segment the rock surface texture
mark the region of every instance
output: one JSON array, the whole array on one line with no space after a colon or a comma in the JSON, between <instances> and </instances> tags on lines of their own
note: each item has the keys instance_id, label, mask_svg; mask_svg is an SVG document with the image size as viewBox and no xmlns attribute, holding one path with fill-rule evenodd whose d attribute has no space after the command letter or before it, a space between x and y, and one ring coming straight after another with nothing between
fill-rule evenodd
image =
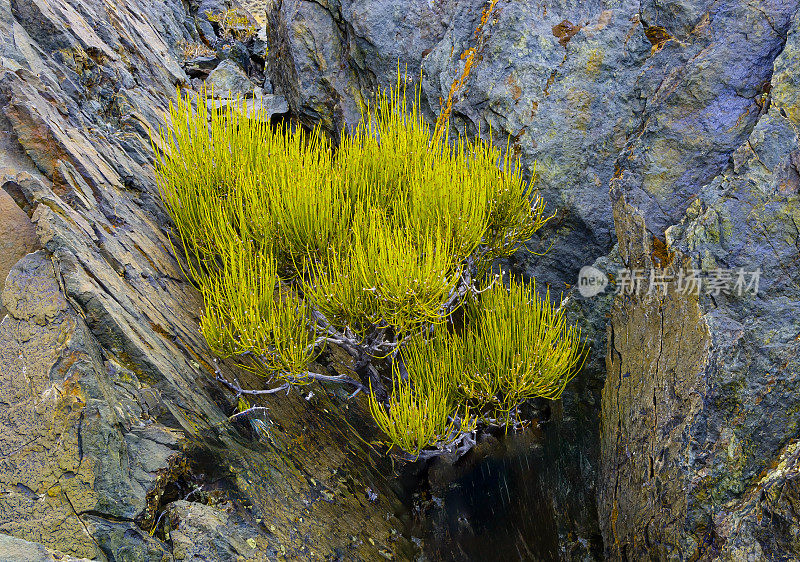
<instances>
[{"instance_id":1,"label":"rock surface texture","mask_svg":"<svg viewBox=\"0 0 800 562\"><path fill-rule=\"evenodd\" d=\"M655 105L644 135L633 140L624 154L626 169L614 183L615 219L620 249L627 263L650 268L654 242L641 232L662 233L661 226L683 217L665 231L673 269L698 270L708 278L716 271L761 271L758 294L717 293L710 287L698 297L672 293L641 299L618 298L614 306L603 401L603 431L600 512L608 552L619 558L638 559L644 557L743 560L777 559L800 556L800 524L785 508L797 498L795 445L800 421L800 270L800 211L798 207L799 105L800 20L792 3L780 3L766 13L746 5L716 16L723 22L732 15L747 23L749 41L735 52L723 48L718 56L732 55L736 62L713 61ZM720 80L732 85L730 99L708 99L695 111L723 120L717 135L694 136L677 121L674 97L695 96L694 79ZM669 170L650 146L664 137L681 138ZM715 29L712 20L688 39L695 41ZM737 27L732 20L718 28L726 33ZM661 132L650 131L656 122L664 123ZM650 174L657 168L667 173L656 178ZM662 98L661 85L650 98ZM757 88L753 77L765 80ZM731 81L730 72L743 73Z\"/></svg>"},{"instance_id":2,"label":"rock surface texture","mask_svg":"<svg viewBox=\"0 0 800 562\"><path fill-rule=\"evenodd\" d=\"M335 131L358 118L359 96L394 82L398 63L410 82L420 82L431 119L439 114L453 90L453 129L471 134L492 132L500 143L509 140L529 175L536 166L539 191L558 213L536 250L552 247L545 257L521 255L511 262L515 270L548 282L558 291L575 282L581 266L593 263L610 274L617 268L666 268L671 275L694 269L707 277L717 270L762 271L756 296L679 291L577 300L572 311L592 326L593 360L606 360L605 368L591 363L544 427L543 446L559 449L537 471L543 499L554 507L536 514L560 535L557 550L567 560L601 555L616 559L794 559L800 556L796 510L796 444L800 414L796 389L800 372L800 250L798 213L799 41L798 2L694 1L524 1L403 2L404 8L389 0L281 0L268 4L271 79L297 116ZM591 549L595 525L603 536L599 553ZM439 523L440 534L451 537L459 526ZM563 467L560 480L548 476L554 466Z\"/></svg>"},{"instance_id":3,"label":"rock surface texture","mask_svg":"<svg viewBox=\"0 0 800 562\"><path fill-rule=\"evenodd\" d=\"M38 241L34 227L29 218L6 191L0 191L0 294L2 290L4 281L14 264L26 254L38 247ZM0 317L5 316L5 310L0 304Z\"/></svg>"},{"instance_id":4,"label":"rock surface texture","mask_svg":"<svg viewBox=\"0 0 800 562\"><path fill-rule=\"evenodd\" d=\"M0 554L22 560L410 560L554 559L571 560L800 560L800 393L800 13L797 1L693 0L268 0L246 4L266 26L253 38L231 38L207 16L232 6L220 0L0 0L0 357ZM399 67L409 86L421 85L425 113L433 121L451 99L453 132L488 135L515 152L556 216L530 248L503 265L569 295L568 313L582 325L593 352L561 402L532 405L540 427L498 443L487 440L467 459L452 466L443 458L424 475L427 486L413 504L405 497L390 463L367 444L375 435L362 401L343 402L333 389L315 388L314 395L269 398L269 413L253 422L227 420L234 407L214 379L213 360L196 328L203 303L181 273L154 182L148 129L157 126L177 86L200 88L205 80L248 95L248 105L326 128L334 137L360 117L359 105L377 88L394 85ZM614 284L594 298L581 298L572 287L582 266L591 264L612 275L622 268L663 268L676 278L682 271L761 271L757 294L668 290L614 295Z\"/></svg>"},{"instance_id":5,"label":"rock surface texture","mask_svg":"<svg viewBox=\"0 0 800 562\"><path fill-rule=\"evenodd\" d=\"M202 300L184 278L168 237L169 225L157 199L148 130L158 124L176 87L190 85L176 45L201 43L194 17L179 0L148 1L74 0L7 0L0 2L0 108L3 133L0 179L5 230L7 201L14 201L10 212L33 225L41 248L3 272L3 317L0 323L0 533L13 536L0 542L0 559L50 560L48 552L99 560L251 560L255 551L265 559L408 559L409 543L397 535L399 502L391 484L391 467L354 434L365 412L363 402L351 402L348 413L321 387L309 401L296 394L276 398L257 433L247 420L227 421L234 407L215 381L211 357L197 329ZM21 226L19 243L31 242Z\"/></svg>"}]
</instances>

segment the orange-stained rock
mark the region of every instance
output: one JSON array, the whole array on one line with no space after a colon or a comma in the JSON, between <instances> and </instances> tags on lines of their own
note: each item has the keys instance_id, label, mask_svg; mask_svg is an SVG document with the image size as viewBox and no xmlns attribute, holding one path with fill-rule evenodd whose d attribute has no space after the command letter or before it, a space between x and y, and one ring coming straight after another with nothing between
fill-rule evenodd
<instances>
[{"instance_id":1,"label":"orange-stained rock","mask_svg":"<svg viewBox=\"0 0 800 562\"><path fill-rule=\"evenodd\" d=\"M6 191L0 188L0 292L1 294L7 276L12 266L22 257L37 248L39 244L36 236L35 229L29 218L20 208ZM5 310L0 303L0 318L5 314Z\"/></svg>"}]
</instances>

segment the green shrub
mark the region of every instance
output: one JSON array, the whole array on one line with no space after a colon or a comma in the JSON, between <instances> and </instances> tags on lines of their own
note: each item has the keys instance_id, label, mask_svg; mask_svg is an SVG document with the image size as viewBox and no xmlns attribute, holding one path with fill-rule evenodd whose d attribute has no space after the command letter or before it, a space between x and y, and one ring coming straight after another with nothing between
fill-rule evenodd
<instances>
[{"instance_id":1,"label":"green shrub","mask_svg":"<svg viewBox=\"0 0 800 562\"><path fill-rule=\"evenodd\" d=\"M512 254L547 221L542 202L522 179L519 163L490 143L461 137L454 141L434 132L419 113L419 91L410 105L399 86L381 94L335 150L318 130L309 134L270 124L266 116L249 114L243 102L211 109L180 93L168 112L170 126L153 135L159 189L188 259L188 275L202 293L206 307L200 328L213 352L221 357L243 357L242 365L268 378L268 389L248 392L217 376L239 394L264 394L315 380L344 382L369 393L371 412L391 443L413 457L434 455L455 447L465 450L473 441L476 428L517 423L518 406L534 397L557 399L580 365L583 353L579 330L568 325L561 311L528 287L512 282L509 288L487 275L495 258ZM354 358L355 376L319 374L308 369L327 345L338 345Z\"/></svg>"},{"instance_id":2,"label":"green shrub","mask_svg":"<svg viewBox=\"0 0 800 562\"><path fill-rule=\"evenodd\" d=\"M217 24L219 29L220 36L224 39L231 38L242 41L246 41L256 33L256 29L247 13L242 10L233 8L218 13L206 12L206 16L209 21Z\"/></svg>"}]
</instances>

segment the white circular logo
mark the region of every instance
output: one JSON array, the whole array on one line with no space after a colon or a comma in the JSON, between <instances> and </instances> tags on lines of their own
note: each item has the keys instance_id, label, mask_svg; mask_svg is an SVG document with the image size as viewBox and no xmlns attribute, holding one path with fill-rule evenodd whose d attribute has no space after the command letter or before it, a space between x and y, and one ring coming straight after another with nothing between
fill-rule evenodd
<instances>
[{"instance_id":1,"label":"white circular logo","mask_svg":"<svg viewBox=\"0 0 800 562\"><path fill-rule=\"evenodd\" d=\"M592 297L602 292L608 284L608 278L602 271L592 266L585 266L580 269L578 280L578 292L584 297Z\"/></svg>"}]
</instances>

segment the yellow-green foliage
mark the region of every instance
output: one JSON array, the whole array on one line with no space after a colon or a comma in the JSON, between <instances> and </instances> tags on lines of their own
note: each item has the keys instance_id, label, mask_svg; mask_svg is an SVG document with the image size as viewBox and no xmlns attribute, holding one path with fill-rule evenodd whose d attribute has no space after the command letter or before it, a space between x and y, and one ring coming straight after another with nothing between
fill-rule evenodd
<instances>
[{"instance_id":1,"label":"yellow-green foliage","mask_svg":"<svg viewBox=\"0 0 800 562\"><path fill-rule=\"evenodd\" d=\"M438 325L427 338L422 333L415 335L401 353L401 361L393 364L393 388L388 410L377 401L373 393L370 397L370 405L373 416L380 428L387 434L391 443L414 457L427 447L445 448L456 440L462 432L474 430L477 420L471 413L471 405L459 400L458 383L463 377L467 362L458 336L448 333L447 327Z\"/></svg>"},{"instance_id":2,"label":"yellow-green foliage","mask_svg":"<svg viewBox=\"0 0 800 562\"><path fill-rule=\"evenodd\" d=\"M358 334L366 334L371 326L390 328L405 335L424 322L439 322L442 318L442 306L458 280L460 262L446 233L446 227L434 228L424 233L391 225L392 221L374 207L368 213L358 213L353 222L353 235L348 249L331 249L326 267L320 267L315 273L314 281L305 285L309 298L338 328L348 326Z\"/></svg>"},{"instance_id":3,"label":"yellow-green foliage","mask_svg":"<svg viewBox=\"0 0 800 562\"><path fill-rule=\"evenodd\" d=\"M534 397L557 399L576 372L584 356L579 328L569 324L561 311L550 302L549 291L543 300L535 292L535 286L511 283L510 291L497 284L482 294L480 301L471 305L468 311L469 327L464 346L471 363L461 384L467 398L483 398L483 391L490 391L497 401L493 417L507 415L520 404ZM472 393L473 388L479 389L477 394Z\"/></svg>"},{"instance_id":4,"label":"yellow-green foliage","mask_svg":"<svg viewBox=\"0 0 800 562\"><path fill-rule=\"evenodd\" d=\"M414 385L410 379L404 380L396 375L393 379L393 388L387 405L380 403L374 393L370 393L370 410L376 422L387 435L393 445L397 446L410 455L416 457L427 447L445 448L464 432L471 431L475 428L475 420L470 417L468 408L462 408L462 417L457 416L445 381L441 380L422 390Z\"/></svg>"},{"instance_id":5,"label":"yellow-green foliage","mask_svg":"<svg viewBox=\"0 0 800 562\"><path fill-rule=\"evenodd\" d=\"M313 332L308 329L308 305L291 292L280 287L275 257L257 251L251 241L240 241L233 233L230 246L222 251L219 270L205 279L201 287L205 304L205 311L200 327L211 349L222 357L254 354L264 372L282 379L288 378L302 380L308 364L314 359Z\"/></svg>"},{"instance_id":6,"label":"yellow-green foliage","mask_svg":"<svg viewBox=\"0 0 800 562\"><path fill-rule=\"evenodd\" d=\"M421 334L413 338L400 354L408 378L404 381L400 362L395 363L394 375L395 393L400 392L404 411L376 414L378 405L374 397L371 404L376 421L396 445L415 455L427 445L441 446L453 440L452 414L461 407L465 426L473 425L478 418L489 423L508 418L519 405L532 398L558 399L585 357L579 329L568 324L562 312L550 302L549 293L543 299L537 296L534 288L512 282L509 290L497 282L482 293L480 300L470 303L467 312L468 321L462 334L439 327L426 337ZM419 403L425 403L429 411L410 430L398 422L401 416L420 417ZM409 396L411 382L415 391L413 397Z\"/></svg>"},{"instance_id":7,"label":"yellow-green foliage","mask_svg":"<svg viewBox=\"0 0 800 562\"><path fill-rule=\"evenodd\" d=\"M430 446L443 447L474 427L475 420L507 415L523 401L534 396L558 397L579 361L579 336L550 305L515 284L509 292L496 284L467 308L468 329L457 335L445 322L476 290L472 280L487 269L494 258L511 254L546 222L541 201L530 194L517 162L486 141L436 136L418 111L419 97L410 106L399 86L381 94L335 151L323 134L271 126L265 113L249 114L244 102L208 109L204 93L195 98L180 94L170 106L168 126L152 136L157 156L156 171L161 194L188 258L188 275L202 292L206 306L200 329L214 352L222 357L248 356L247 366L268 377L297 385L308 381L308 365L319 355L321 343L350 341L348 352L376 362L398 345L410 377L404 378L393 360L392 392L385 403L371 395L372 412L393 443L413 455Z\"/></svg>"},{"instance_id":8,"label":"yellow-green foliage","mask_svg":"<svg viewBox=\"0 0 800 562\"><path fill-rule=\"evenodd\" d=\"M245 41L256 33L256 29L247 13L238 9L229 9L218 13L206 12L206 16L209 21L217 23L219 27L220 35L224 38L232 38Z\"/></svg>"}]
</instances>

